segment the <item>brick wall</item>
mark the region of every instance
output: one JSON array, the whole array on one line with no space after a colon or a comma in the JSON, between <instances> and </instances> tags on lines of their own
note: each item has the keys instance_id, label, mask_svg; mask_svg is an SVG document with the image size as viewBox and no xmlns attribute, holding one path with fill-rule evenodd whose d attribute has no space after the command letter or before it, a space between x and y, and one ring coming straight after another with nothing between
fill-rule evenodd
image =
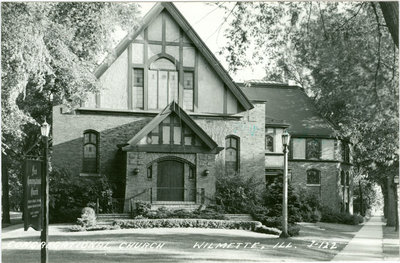
<instances>
[{"instance_id":1,"label":"brick wall","mask_svg":"<svg viewBox=\"0 0 400 263\"><path fill-rule=\"evenodd\" d=\"M299 162L301 161L291 162L289 160L289 167L292 171L292 185L295 187L307 188L316 193L320 192L321 200L323 206L328 206L337 211L340 211L342 203L343 197L341 188L340 183L340 178L341 164L337 162ZM321 174L321 184L320 189L306 185L307 179L307 170L312 169L312 168L320 170ZM351 180L350 189L350 201L352 198L352 186L353 184ZM350 208L352 214L352 201L351 200Z\"/></svg>"},{"instance_id":2,"label":"brick wall","mask_svg":"<svg viewBox=\"0 0 400 263\"><path fill-rule=\"evenodd\" d=\"M118 116L96 115L62 114L60 109L66 110L59 106L53 107L53 141L52 166L56 169L63 169L68 171L71 176L79 176L82 170L83 144L83 134L85 130L90 129L96 130L100 134L99 149L99 170L100 174L107 175L111 182L117 185L116 196L120 197L124 195L125 186L125 154L118 149L117 144L124 144L130 139L146 124L152 119L148 117Z\"/></svg>"},{"instance_id":3,"label":"brick wall","mask_svg":"<svg viewBox=\"0 0 400 263\"><path fill-rule=\"evenodd\" d=\"M112 182L119 184L118 197L128 198L137 194L147 188L153 188L157 186L156 177L154 173L157 169L157 165L153 163L153 179L147 179L147 166L156 159L167 156L172 156L184 159L189 163L195 165L196 179L196 188L205 188L206 201L213 200L215 192L216 175L221 172L221 164L225 158L225 150L221 151L218 155L210 154L188 154L124 153L118 149L117 144L124 144L130 139L145 125L150 121L151 117L105 115L66 114L61 112L62 107L57 106L53 108L53 166L57 169L67 169L71 175L79 176L82 166L83 144L83 132L89 128L100 132L99 154L100 160L99 172L109 177ZM255 175L260 180L264 181L264 141L265 131L264 127L265 113L265 103L255 104L255 108L245 113L241 119L214 119L203 117L192 117L220 146L225 147L225 136L234 135L240 137L240 171L243 176ZM133 175L133 168L139 168L139 174ZM141 197L150 199L150 194L144 193ZM206 169L210 172L208 176L203 176ZM188 175L188 170L185 168L185 179ZM261 183L260 187L266 184Z\"/></svg>"}]
</instances>

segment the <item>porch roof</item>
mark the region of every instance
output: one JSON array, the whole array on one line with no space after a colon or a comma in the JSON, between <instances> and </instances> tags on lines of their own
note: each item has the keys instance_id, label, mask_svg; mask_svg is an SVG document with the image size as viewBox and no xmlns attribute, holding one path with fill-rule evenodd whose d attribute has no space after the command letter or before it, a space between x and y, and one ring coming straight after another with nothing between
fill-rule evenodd
<instances>
[{"instance_id":1,"label":"porch roof","mask_svg":"<svg viewBox=\"0 0 400 263\"><path fill-rule=\"evenodd\" d=\"M202 142L208 147L208 151L217 153L223 149L222 147L218 147L218 145L198 124L174 101L168 105L156 116L136 134L133 138L128 141L126 145L122 147L122 150L127 151L131 150L135 146L139 143L142 138L148 134L154 129L172 113L175 113L182 121L185 124L193 131L195 135L199 137Z\"/></svg>"}]
</instances>

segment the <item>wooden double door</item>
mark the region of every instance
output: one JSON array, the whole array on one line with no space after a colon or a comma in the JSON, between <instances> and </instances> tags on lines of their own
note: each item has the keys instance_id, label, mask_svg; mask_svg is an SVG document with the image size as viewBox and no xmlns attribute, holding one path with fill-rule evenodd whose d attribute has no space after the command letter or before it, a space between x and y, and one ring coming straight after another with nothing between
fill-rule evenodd
<instances>
[{"instance_id":1,"label":"wooden double door","mask_svg":"<svg viewBox=\"0 0 400 263\"><path fill-rule=\"evenodd\" d=\"M157 167L158 167L157 172L157 201L184 201L184 163L174 160L167 160L158 162Z\"/></svg>"}]
</instances>

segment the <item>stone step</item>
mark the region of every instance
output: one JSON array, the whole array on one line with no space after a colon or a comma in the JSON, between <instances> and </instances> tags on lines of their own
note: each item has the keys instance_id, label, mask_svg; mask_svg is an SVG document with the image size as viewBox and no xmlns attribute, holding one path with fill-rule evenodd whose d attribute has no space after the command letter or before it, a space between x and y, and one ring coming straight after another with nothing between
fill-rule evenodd
<instances>
[{"instance_id":1,"label":"stone step","mask_svg":"<svg viewBox=\"0 0 400 263\"><path fill-rule=\"evenodd\" d=\"M249 214L225 214L225 216L226 216L228 220L235 221L252 221L254 220L252 216Z\"/></svg>"}]
</instances>

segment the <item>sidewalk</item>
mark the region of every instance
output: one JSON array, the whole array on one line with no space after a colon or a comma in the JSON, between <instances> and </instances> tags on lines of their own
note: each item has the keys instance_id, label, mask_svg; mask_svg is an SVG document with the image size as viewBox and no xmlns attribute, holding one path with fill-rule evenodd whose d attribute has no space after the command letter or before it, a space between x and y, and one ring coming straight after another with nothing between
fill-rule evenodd
<instances>
[{"instance_id":1,"label":"sidewalk","mask_svg":"<svg viewBox=\"0 0 400 263\"><path fill-rule=\"evenodd\" d=\"M400 258L399 257L399 232L395 232L395 227L391 227L385 226L383 228L383 246L384 260L387 261L399 262Z\"/></svg>"},{"instance_id":2,"label":"sidewalk","mask_svg":"<svg viewBox=\"0 0 400 263\"><path fill-rule=\"evenodd\" d=\"M383 254L383 236L382 227L385 223L383 221L382 217L378 216L374 216L367 222L364 225L360 230L348 244L345 248L334 257L332 261L380 261L384 259Z\"/></svg>"}]
</instances>

